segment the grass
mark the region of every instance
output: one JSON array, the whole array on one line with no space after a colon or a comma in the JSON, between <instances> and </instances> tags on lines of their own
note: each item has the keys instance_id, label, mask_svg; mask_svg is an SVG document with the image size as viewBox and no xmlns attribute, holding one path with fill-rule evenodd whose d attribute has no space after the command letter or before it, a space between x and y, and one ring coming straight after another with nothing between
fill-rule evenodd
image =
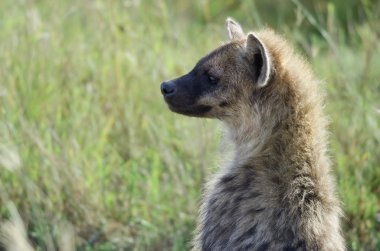
<instances>
[{"instance_id":1,"label":"grass","mask_svg":"<svg viewBox=\"0 0 380 251\"><path fill-rule=\"evenodd\" d=\"M16 207L24 223L29 240L36 250L56 250L66 238L72 239L77 250L182 250L187 248L194 228L202 185L209 173L216 168L221 151L218 147L220 135L218 122L183 117L170 113L161 98L158 85L164 80L188 72L198 59L225 39L224 20L226 16L234 16L248 29L268 24L282 32L296 44L298 49L309 58L317 74L326 82L325 87L328 94L326 111L331 119L331 153L345 213L344 230L350 250L380 250L380 222L375 219L380 212L380 54L379 5L374 1L335 1L324 4L293 1L286 4L274 2L226 1L222 3L203 1L191 3L168 1L37 1L5 0L0 2L0 83L0 214L6 227L5 219L14 218ZM282 5L274 9L273 2Z\"/></svg>"}]
</instances>

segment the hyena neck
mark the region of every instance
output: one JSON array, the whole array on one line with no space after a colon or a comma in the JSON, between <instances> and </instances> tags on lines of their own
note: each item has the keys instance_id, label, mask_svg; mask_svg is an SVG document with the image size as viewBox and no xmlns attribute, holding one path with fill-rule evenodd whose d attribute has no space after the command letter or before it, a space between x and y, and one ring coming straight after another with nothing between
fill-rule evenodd
<instances>
[{"instance_id":1,"label":"hyena neck","mask_svg":"<svg viewBox=\"0 0 380 251\"><path fill-rule=\"evenodd\" d=\"M295 175L300 172L313 173L318 172L325 173L329 166L325 151L326 145L325 120L322 114L320 100L311 98L306 95L301 98L304 100L298 100L293 102L285 101L280 101L276 104L261 104L261 106L255 104L249 109L244 109L246 112L232 122L226 123L228 136L235 146L234 163L238 166L253 166L268 167L272 173L275 166L278 173L294 173Z\"/></svg>"},{"instance_id":2,"label":"hyena neck","mask_svg":"<svg viewBox=\"0 0 380 251\"><path fill-rule=\"evenodd\" d=\"M243 116L239 119L234 120L233 123L226 123L226 131L229 142L232 142L234 149L234 162L236 166L242 166L250 164L252 161L262 155L269 140L271 128L262 129L262 122L259 118L254 115L255 113L253 110L251 114L247 114ZM274 127L274 124L269 126Z\"/></svg>"}]
</instances>

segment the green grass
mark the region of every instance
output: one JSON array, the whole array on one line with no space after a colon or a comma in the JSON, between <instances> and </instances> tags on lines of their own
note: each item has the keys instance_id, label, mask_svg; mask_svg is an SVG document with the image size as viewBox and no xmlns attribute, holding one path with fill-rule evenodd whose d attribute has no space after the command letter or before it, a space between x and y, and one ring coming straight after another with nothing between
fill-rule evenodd
<instances>
[{"instance_id":1,"label":"green grass","mask_svg":"<svg viewBox=\"0 0 380 251\"><path fill-rule=\"evenodd\" d=\"M331 145L330 149L345 214L344 229L349 248L353 250L380 250L380 222L376 221L376 214L380 213L380 8L376 1L337 1L326 3L312 3L273 1L237 1L185 3L181 1L40 1L2 0L0 4L0 125L0 216L5 220L11 216L10 202L16 206L26 226L29 238L37 250L53 250L58 247L64 233L72 232L78 250L183 250L187 248L194 228L202 186L208 174L217 167L221 152L218 147L220 139L219 124L213 121L182 117L169 112L161 97L159 83L189 71L198 59L225 40L224 19L228 16L235 16L247 30L268 25L273 26L296 44L298 49L309 58L317 75L326 82L325 87L328 94L326 111L331 119Z\"/></svg>"}]
</instances>

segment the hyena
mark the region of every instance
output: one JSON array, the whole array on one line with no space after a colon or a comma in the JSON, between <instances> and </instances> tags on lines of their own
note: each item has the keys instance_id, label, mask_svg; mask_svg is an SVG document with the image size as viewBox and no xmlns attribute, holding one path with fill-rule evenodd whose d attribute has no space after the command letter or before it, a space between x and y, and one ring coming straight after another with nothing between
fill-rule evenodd
<instances>
[{"instance_id":1,"label":"hyena","mask_svg":"<svg viewBox=\"0 0 380 251\"><path fill-rule=\"evenodd\" d=\"M323 113L322 95L318 89L320 83L314 76L308 65L292 48L286 40L269 29L245 34L238 23L228 17L227 26L230 40L200 60L188 74L161 84L161 92L171 111L190 116L220 119L225 124L227 137L234 147L234 158L215 175L207 185L201 207L196 236L193 243L193 250L346 250L339 226L341 210L335 191L333 178L330 172L330 162L326 150L327 144L326 119Z\"/></svg>"}]
</instances>

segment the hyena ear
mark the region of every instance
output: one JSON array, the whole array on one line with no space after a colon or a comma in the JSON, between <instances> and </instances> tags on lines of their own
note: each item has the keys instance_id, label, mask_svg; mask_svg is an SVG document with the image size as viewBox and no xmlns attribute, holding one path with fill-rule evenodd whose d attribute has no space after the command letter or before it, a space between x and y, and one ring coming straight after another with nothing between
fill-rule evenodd
<instances>
[{"instance_id":1,"label":"hyena ear","mask_svg":"<svg viewBox=\"0 0 380 251\"><path fill-rule=\"evenodd\" d=\"M258 87L263 87L268 84L270 77L272 69L272 65L271 58L267 49L260 39L253 34L249 33L247 38L245 52L245 56L254 71L254 76Z\"/></svg>"},{"instance_id":2,"label":"hyena ear","mask_svg":"<svg viewBox=\"0 0 380 251\"><path fill-rule=\"evenodd\" d=\"M245 35L242 28L239 23L232 19L233 18L228 17L226 21L227 28L229 37L231 40L236 40L241 39L245 37Z\"/></svg>"}]
</instances>

